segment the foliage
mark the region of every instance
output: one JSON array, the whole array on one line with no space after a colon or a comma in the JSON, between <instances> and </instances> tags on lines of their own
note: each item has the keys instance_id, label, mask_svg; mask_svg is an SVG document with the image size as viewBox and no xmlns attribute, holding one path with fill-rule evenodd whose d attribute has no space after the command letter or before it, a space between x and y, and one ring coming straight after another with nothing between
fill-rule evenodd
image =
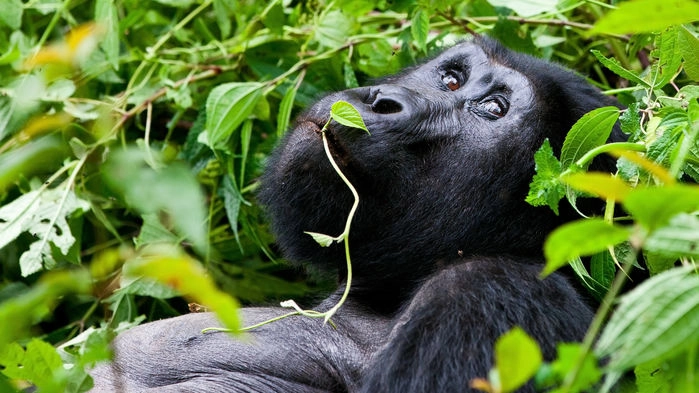
<instances>
[{"instance_id":1,"label":"foliage","mask_svg":"<svg viewBox=\"0 0 699 393\"><path fill-rule=\"evenodd\" d=\"M158 0L147 5L133 0L81 0L35 1L7 0L0 16L0 291L0 390L11 392L28 380L44 392L80 392L92 385L83 368L110 356L106 345L116 332L141 321L181 314L188 308L181 296L222 313L229 326L236 327L233 297L244 303L308 296L328 288L328 279L304 274L277 261L272 239L253 196L264 159L296 113L323 92L353 87L411 64L419 58L476 33L493 35L510 47L571 66L627 105L619 120L630 141L617 147L603 144L619 110L606 107L577 123L558 159L549 147L536 154L538 172L529 200L556 208L563 196L575 205L580 196L596 195L608 201L603 217L560 229L546 245L552 257L549 272L569 261L592 292L604 300L585 343L560 347L558 360L540 365L536 381L559 392L586 390L601 378L594 357L608 359L601 366L606 390L627 370L634 369L638 392L697 390L698 348L695 262L699 240L699 141L699 41L693 21L699 20L696 1L634 0L618 5L572 0L541 2L489 0L457 1L330 1ZM530 375L503 370L511 363L499 358L497 384L482 380L484 389L513 389ZM612 176L586 172L587 163L606 151L618 157L618 172ZM653 278L618 299L626 276L639 262ZM520 339L505 339L497 353L521 353L517 345L532 346L521 333L512 333ZM565 232L586 242L557 241ZM612 302L618 300L618 310L605 326Z\"/></svg>"}]
</instances>

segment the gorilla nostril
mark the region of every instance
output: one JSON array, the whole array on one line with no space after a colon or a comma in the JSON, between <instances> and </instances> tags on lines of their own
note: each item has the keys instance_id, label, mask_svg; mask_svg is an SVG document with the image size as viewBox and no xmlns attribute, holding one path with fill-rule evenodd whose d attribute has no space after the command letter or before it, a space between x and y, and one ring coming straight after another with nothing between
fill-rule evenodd
<instances>
[{"instance_id":1,"label":"gorilla nostril","mask_svg":"<svg viewBox=\"0 0 699 393\"><path fill-rule=\"evenodd\" d=\"M381 114L388 114L397 113L403 110L403 106L398 102L389 98L380 98L374 102L371 106L373 112Z\"/></svg>"}]
</instances>

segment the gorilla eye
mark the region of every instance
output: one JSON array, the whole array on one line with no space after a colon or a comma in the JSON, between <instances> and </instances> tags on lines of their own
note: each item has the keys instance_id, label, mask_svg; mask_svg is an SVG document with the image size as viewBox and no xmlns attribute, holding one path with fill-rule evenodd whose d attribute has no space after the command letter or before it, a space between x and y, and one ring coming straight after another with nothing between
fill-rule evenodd
<instances>
[{"instance_id":1,"label":"gorilla eye","mask_svg":"<svg viewBox=\"0 0 699 393\"><path fill-rule=\"evenodd\" d=\"M479 103L478 107L480 112L487 117L493 120L501 118L506 114L509 108L507 101L503 99L498 97L494 97L485 100Z\"/></svg>"},{"instance_id":2,"label":"gorilla eye","mask_svg":"<svg viewBox=\"0 0 699 393\"><path fill-rule=\"evenodd\" d=\"M461 83L457 75L457 74L452 71L449 71L442 76L442 81L447 88L452 91L454 91L460 88L461 87Z\"/></svg>"}]
</instances>

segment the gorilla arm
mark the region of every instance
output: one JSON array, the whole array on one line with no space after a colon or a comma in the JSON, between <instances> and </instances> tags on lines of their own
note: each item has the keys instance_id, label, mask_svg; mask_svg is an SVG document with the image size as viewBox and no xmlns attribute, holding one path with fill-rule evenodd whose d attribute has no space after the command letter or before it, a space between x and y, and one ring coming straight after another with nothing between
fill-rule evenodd
<instances>
[{"instance_id":1,"label":"gorilla arm","mask_svg":"<svg viewBox=\"0 0 699 393\"><path fill-rule=\"evenodd\" d=\"M356 391L368 358L386 337L387 325L385 318L371 316L349 302L333 318L336 328L320 320L299 316L293 316L262 326L236 338L222 332L201 333L202 329L221 325L212 313L191 314L141 325L120 335L113 343L114 359L112 363L100 365L90 372L97 383L91 392L304 392ZM240 311L244 324L250 325L290 312L281 308L245 308ZM337 296L333 296L321 305L319 309L329 308Z\"/></svg>"},{"instance_id":2,"label":"gorilla arm","mask_svg":"<svg viewBox=\"0 0 699 393\"><path fill-rule=\"evenodd\" d=\"M376 366L368 367L361 392L405 393L412 392L477 392L467 388L473 378L486 378L494 363L493 350L495 342L499 336L516 326L521 327L539 343L546 361L555 358L557 343L582 340L593 315L590 309L561 274L555 273L544 279L540 279L541 266L521 259L513 260L506 257L492 258L479 258L448 267L430 277L418 290L408 305L396 319L385 345L375 355L372 361ZM536 390L531 382L516 391L520 393L532 393Z\"/></svg>"}]
</instances>

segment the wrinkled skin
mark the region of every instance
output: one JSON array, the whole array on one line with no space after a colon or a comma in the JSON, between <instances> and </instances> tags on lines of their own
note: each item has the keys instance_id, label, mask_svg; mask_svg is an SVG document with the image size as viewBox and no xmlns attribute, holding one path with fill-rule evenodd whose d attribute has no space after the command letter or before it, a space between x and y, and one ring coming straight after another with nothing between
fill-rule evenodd
<instances>
[{"instance_id":1,"label":"wrinkled skin","mask_svg":"<svg viewBox=\"0 0 699 393\"><path fill-rule=\"evenodd\" d=\"M490 40L480 39L452 47L430 61L371 86L328 95L306 111L269 160L258 197L268 211L279 246L289 260L309 267L337 272L341 280L345 277L343 245L321 248L303 231L312 231L336 235L342 231L353 198L332 169L322 148L320 128L327 121L332 103L343 99L358 108L371 134L332 123L327 133L333 156L360 194L360 203L350 235L354 279L348 302L333 319L337 328L303 317L291 317L254 330L239 340L222 333L200 333L202 328L220 325L211 314L192 314L139 326L119 336L114 343L115 361L94 369L95 391L157 392L466 392L471 378L485 377L493 363L492 347L497 337L517 324L539 341L546 359L554 357L556 342L581 340L592 317L591 308L565 277L557 273L541 281L541 246L547 233L569 217L527 205L524 201L534 170L533 154L547 137L558 151L567 131L584 113L611 102L576 75L548 63L508 51ZM287 312L278 308L247 308L241 311L247 325ZM338 300L341 288L315 309L326 310ZM605 162L597 162L598 169L608 169ZM530 383L520 391L532 392Z\"/></svg>"}]
</instances>

